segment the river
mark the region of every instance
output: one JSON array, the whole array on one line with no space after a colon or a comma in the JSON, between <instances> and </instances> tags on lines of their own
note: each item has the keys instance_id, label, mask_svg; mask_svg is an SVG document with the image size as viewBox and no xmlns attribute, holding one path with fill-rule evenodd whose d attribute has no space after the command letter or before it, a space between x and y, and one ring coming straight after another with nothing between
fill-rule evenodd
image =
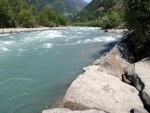
<instances>
[{"instance_id":1,"label":"river","mask_svg":"<svg viewBox=\"0 0 150 113\"><path fill-rule=\"evenodd\" d=\"M7 34L0 34L0 113L39 113L49 105L53 101L59 97L65 94L68 87L71 83L79 74L83 73L83 68L91 64L105 52L109 50L116 43L120 40L122 36L114 33L107 33L97 27L71 27L61 30L52 30L28 32L17 33Z\"/></svg>"}]
</instances>

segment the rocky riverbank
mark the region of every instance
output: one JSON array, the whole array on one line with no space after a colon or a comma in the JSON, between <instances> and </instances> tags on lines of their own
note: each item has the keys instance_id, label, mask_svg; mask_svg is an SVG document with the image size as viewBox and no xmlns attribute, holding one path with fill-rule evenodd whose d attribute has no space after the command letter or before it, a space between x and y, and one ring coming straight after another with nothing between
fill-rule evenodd
<instances>
[{"instance_id":1,"label":"rocky riverbank","mask_svg":"<svg viewBox=\"0 0 150 113\"><path fill-rule=\"evenodd\" d=\"M49 30L55 30L60 29L64 29L67 27L52 27L54 28L46 27L40 27L38 28L8 28L0 29L0 34L13 33L26 32L38 31Z\"/></svg>"},{"instance_id":2,"label":"rocky riverbank","mask_svg":"<svg viewBox=\"0 0 150 113\"><path fill-rule=\"evenodd\" d=\"M126 41L123 41L119 43L107 53L105 54L93 63L93 65L84 68L84 73L80 75L73 82L66 93L60 106L58 104L58 108L51 109L47 110L45 110L41 113L148 113L148 112L144 107L144 105L148 106L149 109L150 105L150 70L149 72L150 66L150 59L148 58L145 59L141 61L134 63L135 59L135 57L131 50L130 43Z\"/></svg>"}]
</instances>

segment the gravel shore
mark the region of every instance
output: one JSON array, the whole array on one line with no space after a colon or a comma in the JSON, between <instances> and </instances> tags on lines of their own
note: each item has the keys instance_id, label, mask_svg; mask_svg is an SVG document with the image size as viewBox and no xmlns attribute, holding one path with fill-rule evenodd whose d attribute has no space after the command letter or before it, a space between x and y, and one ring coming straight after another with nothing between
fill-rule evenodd
<instances>
[{"instance_id":1,"label":"gravel shore","mask_svg":"<svg viewBox=\"0 0 150 113\"><path fill-rule=\"evenodd\" d=\"M0 34L13 33L26 32L38 31L47 30L55 30L60 29L64 29L67 27L52 27L54 28L46 27L41 27L37 28L3 28L5 29L0 28Z\"/></svg>"}]
</instances>

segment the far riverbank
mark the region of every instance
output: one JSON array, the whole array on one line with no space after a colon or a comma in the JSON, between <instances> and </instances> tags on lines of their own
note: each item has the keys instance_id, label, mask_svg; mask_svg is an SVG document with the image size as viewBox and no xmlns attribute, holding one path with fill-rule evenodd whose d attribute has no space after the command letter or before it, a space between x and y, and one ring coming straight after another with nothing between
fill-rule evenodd
<instances>
[{"instance_id":1,"label":"far riverbank","mask_svg":"<svg viewBox=\"0 0 150 113\"><path fill-rule=\"evenodd\" d=\"M107 29L106 32L115 33L122 33L120 34L127 32L129 30L125 29Z\"/></svg>"},{"instance_id":2,"label":"far riverbank","mask_svg":"<svg viewBox=\"0 0 150 113\"><path fill-rule=\"evenodd\" d=\"M37 28L0 28L0 34L14 33L25 32L39 31L48 30L55 30L60 29L64 29L67 27L51 27L53 28L49 27L41 27Z\"/></svg>"}]
</instances>

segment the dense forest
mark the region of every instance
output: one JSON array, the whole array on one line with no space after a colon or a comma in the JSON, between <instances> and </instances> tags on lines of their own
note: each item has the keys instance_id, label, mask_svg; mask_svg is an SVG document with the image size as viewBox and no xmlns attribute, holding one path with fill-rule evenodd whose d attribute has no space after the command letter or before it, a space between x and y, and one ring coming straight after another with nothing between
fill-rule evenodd
<instances>
[{"instance_id":1,"label":"dense forest","mask_svg":"<svg viewBox=\"0 0 150 113\"><path fill-rule=\"evenodd\" d=\"M67 17L69 19L71 19L73 17L83 9L87 4L87 3L82 0L26 0L27 2L34 5L40 10L44 8L46 6L44 5L49 5L56 9L58 13L63 15Z\"/></svg>"},{"instance_id":2,"label":"dense forest","mask_svg":"<svg viewBox=\"0 0 150 113\"><path fill-rule=\"evenodd\" d=\"M50 27L59 26L63 26L67 24L67 21L65 17L57 13L57 11L51 7L52 6L47 5L40 10L38 10L36 6L29 4L24 0L0 0L0 27L3 28L21 27L26 27L28 28L42 26Z\"/></svg>"}]
</instances>

